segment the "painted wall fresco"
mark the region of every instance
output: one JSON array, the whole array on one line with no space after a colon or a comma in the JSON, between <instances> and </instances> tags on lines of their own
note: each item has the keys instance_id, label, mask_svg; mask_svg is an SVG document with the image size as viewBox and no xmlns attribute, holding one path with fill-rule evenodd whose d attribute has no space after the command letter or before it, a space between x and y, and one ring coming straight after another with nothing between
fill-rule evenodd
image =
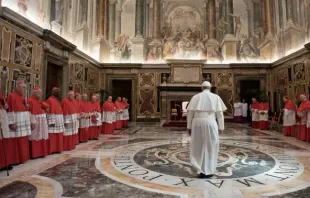
<instances>
[{"instance_id":1,"label":"painted wall fresco","mask_svg":"<svg viewBox=\"0 0 310 198\"><path fill-rule=\"evenodd\" d=\"M310 37L310 0L304 0L186 0L181 2L177 0L112 0L92 0L86 1L82 0L72 1L57 0L53 1L37 0L3 0L2 5L10 8L44 28L50 29L78 46L80 50L102 62L123 63L163 63L167 59L204 59L207 63L262 62L273 62L303 47L304 43L308 42Z\"/></svg>"}]
</instances>

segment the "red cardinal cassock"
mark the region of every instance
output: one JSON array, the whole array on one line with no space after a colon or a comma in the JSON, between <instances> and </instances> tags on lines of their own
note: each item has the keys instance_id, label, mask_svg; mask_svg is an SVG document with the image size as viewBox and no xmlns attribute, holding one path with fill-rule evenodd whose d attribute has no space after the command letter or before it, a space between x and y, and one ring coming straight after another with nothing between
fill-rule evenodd
<instances>
[{"instance_id":1,"label":"red cardinal cassock","mask_svg":"<svg viewBox=\"0 0 310 198\"><path fill-rule=\"evenodd\" d=\"M128 127L129 117L129 105L127 101L128 100L126 100L122 102L123 104L123 110L124 108L123 115L123 123L124 127Z\"/></svg>"},{"instance_id":2,"label":"red cardinal cassock","mask_svg":"<svg viewBox=\"0 0 310 198\"><path fill-rule=\"evenodd\" d=\"M77 145L79 142L79 124L80 122L79 121L77 122L76 123L74 135L75 144ZM77 112L78 120L80 120L80 112L81 114L80 107L80 101L76 99L74 99L73 102L74 102L75 108ZM75 95L76 97L80 95L81 94L77 93Z\"/></svg>"},{"instance_id":3,"label":"red cardinal cassock","mask_svg":"<svg viewBox=\"0 0 310 198\"><path fill-rule=\"evenodd\" d=\"M106 100L102 107L103 112L102 115L102 124L103 122L102 130L103 128L102 132L105 134L112 134L114 130L114 120L115 106L113 102L112 101L112 97L109 97L107 101Z\"/></svg>"},{"instance_id":4,"label":"red cardinal cassock","mask_svg":"<svg viewBox=\"0 0 310 198\"><path fill-rule=\"evenodd\" d=\"M259 129L260 127L259 112L259 103L255 101L255 102L251 104L252 120L252 128L255 129Z\"/></svg>"},{"instance_id":5,"label":"red cardinal cassock","mask_svg":"<svg viewBox=\"0 0 310 198\"><path fill-rule=\"evenodd\" d=\"M259 108L259 114L260 128L261 130L265 130L269 129L269 123L268 119L269 105L268 103L262 103L264 102L260 103Z\"/></svg>"},{"instance_id":6,"label":"red cardinal cassock","mask_svg":"<svg viewBox=\"0 0 310 198\"><path fill-rule=\"evenodd\" d=\"M78 114L74 100L67 97L65 98L64 98L62 102L62 106L64 118L65 128L63 141L64 143L64 150L72 150L75 148L77 136L77 131L78 129L76 128L78 120Z\"/></svg>"},{"instance_id":7,"label":"red cardinal cassock","mask_svg":"<svg viewBox=\"0 0 310 198\"><path fill-rule=\"evenodd\" d=\"M81 114L80 123L79 136L80 142L87 142L89 138L89 131L90 119L89 112L90 114L89 106L89 102L81 100L79 104L80 104L80 110Z\"/></svg>"},{"instance_id":8,"label":"red cardinal cassock","mask_svg":"<svg viewBox=\"0 0 310 198\"><path fill-rule=\"evenodd\" d=\"M122 129L123 125L123 121L122 119L124 107L123 108L123 103L119 101L115 101L114 103L116 108L116 123L115 128L118 130Z\"/></svg>"},{"instance_id":9,"label":"red cardinal cassock","mask_svg":"<svg viewBox=\"0 0 310 198\"><path fill-rule=\"evenodd\" d=\"M28 137L31 133L30 120L30 114L27 110L25 104L26 106L26 101L25 97L16 91L12 91L7 98L7 103L9 107L8 116L8 123L10 126L9 132L7 136L6 142L7 160L8 164L20 164L25 162L30 159L29 152L29 144ZM18 86L25 86L25 84L22 80L17 83Z\"/></svg>"},{"instance_id":10,"label":"red cardinal cassock","mask_svg":"<svg viewBox=\"0 0 310 198\"><path fill-rule=\"evenodd\" d=\"M298 130L298 139L303 141L307 140L310 141L310 133L307 132L307 131L310 127L310 126L307 126L310 124L309 121L306 120L310 118L306 118L309 116L310 102L309 100L304 100L300 105L297 112L298 115L301 119L300 124Z\"/></svg>"},{"instance_id":11,"label":"red cardinal cassock","mask_svg":"<svg viewBox=\"0 0 310 198\"><path fill-rule=\"evenodd\" d=\"M43 108L42 109L42 104L40 100L36 97L33 94L28 100L29 107L31 115L31 135L29 136L30 146L30 157L32 158L36 158L46 156L49 154L49 145L48 147L49 139L48 127L47 123L46 114ZM37 87L38 88L34 88L34 91L40 91L41 89Z\"/></svg>"},{"instance_id":12,"label":"red cardinal cassock","mask_svg":"<svg viewBox=\"0 0 310 198\"><path fill-rule=\"evenodd\" d=\"M89 132L89 139L96 140L99 138L100 133L101 119L100 120L101 109L99 104L100 103L96 101L92 101L90 102L89 103L89 107L91 114Z\"/></svg>"},{"instance_id":13,"label":"red cardinal cassock","mask_svg":"<svg viewBox=\"0 0 310 198\"><path fill-rule=\"evenodd\" d=\"M1 93L0 96L0 120L1 124L0 129L2 131L0 134L0 169L4 168L6 165L5 160L5 156L8 156L8 152L7 149L3 150L3 146L1 145L7 145L6 140L7 139L3 139L2 135L3 133L4 138L6 138L10 135L8 134L9 130L8 125L7 111L6 111L8 108L4 99L3 95Z\"/></svg>"},{"instance_id":14,"label":"red cardinal cassock","mask_svg":"<svg viewBox=\"0 0 310 198\"><path fill-rule=\"evenodd\" d=\"M296 117L296 106L293 102L292 100L288 99L288 97L287 96L287 100L285 104L284 111L283 119L284 133L285 136L290 136L295 137L295 133Z\"/></svg>"},{"instance_id":15,"label":"red cardinal cassock","mask_svg":"<svg viewBox=\"0 0 310 198\"><path fill-rule=\"evenodd\" d=\"M49 137L49 150L50 154L53 153L61 153L63 150L63 134L65 130L64 128L63 111L60 103L58 99L54 96L50 96L46 102L49 106L49 110L47 114L47 118ZM55 91L59 88L53 88L53 91Z\"/></svg>"}]
</instances>

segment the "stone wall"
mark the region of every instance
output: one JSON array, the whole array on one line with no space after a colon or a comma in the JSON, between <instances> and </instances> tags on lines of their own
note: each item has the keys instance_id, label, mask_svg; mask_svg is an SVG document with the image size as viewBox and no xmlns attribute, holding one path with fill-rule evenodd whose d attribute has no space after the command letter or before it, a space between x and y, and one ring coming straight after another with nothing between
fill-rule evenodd
<instances>
[{"instance_id":1,"label":"stone wall","mask_svg":"<svg viewBox=\"0 0 310 198\"><path fill-rule=\"evenodd\" d=\"M294 100L297 105L299 101L299 95L302 93L309 95L309 90L308 86L310 81L310 54L306 51L301 51L297 53L291 58L288 58L284 61L273 65L272 73L269 76L270 85L269 88L269 92L272 93L272 106L274 110L278 111L283 108L283 104L282 97L287 95Z\"/></svg>"}]
</instances>

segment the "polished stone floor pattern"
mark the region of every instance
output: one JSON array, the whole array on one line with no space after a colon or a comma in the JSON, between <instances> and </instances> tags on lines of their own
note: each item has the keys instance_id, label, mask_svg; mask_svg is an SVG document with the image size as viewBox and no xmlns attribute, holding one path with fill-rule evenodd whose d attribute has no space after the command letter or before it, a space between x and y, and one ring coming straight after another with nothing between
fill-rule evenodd
<instances>
[{"instance_id":1,"label":"polished stone floor pattern","mask_svg":"<svg viewBox=\"0 0 310 198\"><path fill-rule=\"evenodd\" d=\"M134 198L138 197L147 198L206 198L210 197L231 198L241 198L245 197L254 198L266 197L275 198L297 198L310 197L310 144L299 141L292 137L284 137L280 132L253 130L245 125L227 123L225 132L221 135L217 172L211 179L199 179L189 160L190 138L187 134L186 129L181 127L174 127L162 128L158 123L131 123L130 128L118 132L113 135L102 135L98 141L92 141L78 145L75 150L32 160L24 164L15 166L8 178L5 172L0 172L0 197L19 197L23 198L42 197L85 197Z\"/></svg>"}]
</instances>

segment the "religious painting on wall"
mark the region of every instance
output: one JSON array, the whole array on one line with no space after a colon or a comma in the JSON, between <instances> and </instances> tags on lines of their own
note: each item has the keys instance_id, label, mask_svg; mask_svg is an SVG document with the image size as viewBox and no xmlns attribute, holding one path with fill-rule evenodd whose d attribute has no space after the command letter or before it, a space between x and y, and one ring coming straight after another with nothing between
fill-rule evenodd
<instances>
[{"instance_id":1,"label":"religious painting on wall","mask_svg":"<svg viewBox=\"0 0 310 198\"><path fill-rule=\"evenodd\" d=\"M122 34L120 35L119 35L115 43L111 52L110 59L111 62L126 63L131 62L132 48L132 44L130 40L128 35Z\"/></svg>"},{"instance_id":2,"label":"religious painting on wall","mask_svg":"<svg viewBox=\"0 0 310 198\"><path fill-rule=\"evenodd\" d=\"M7 96L8 95L9 83L9 68L5 66L0 66L0 73L1 83L0 92L3 96Z\"/></svg>"},{"instance_id":3,"label":"religious painting on wall","mask_svg":"<svg viewBox=\"0 0 310 198\"><path fill-rule=\"evenodd\" d=\"M30 68L31 67L32 59L32 51L33 45L32 41L29 40L17 34L16 33L15 48L15 52L14 63Z\"/></svg>"}]
</instances>

